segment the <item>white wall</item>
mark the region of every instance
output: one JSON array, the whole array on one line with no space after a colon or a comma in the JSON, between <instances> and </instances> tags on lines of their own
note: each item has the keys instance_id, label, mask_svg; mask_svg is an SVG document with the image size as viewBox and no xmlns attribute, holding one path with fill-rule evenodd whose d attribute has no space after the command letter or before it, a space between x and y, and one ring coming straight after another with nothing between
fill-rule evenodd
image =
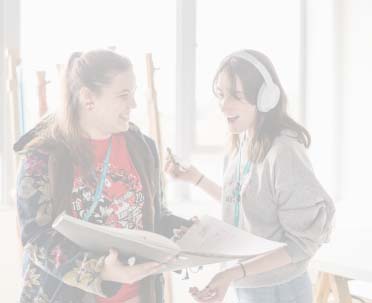
<instances>
[{"instance_id":1,"label":"white wall","mask_svg":"<svg viewBox=\"0 0 372 303\"><path fill-rule=\"evenodd\" d=\"M0 225L1 243L2 243L0 251L0 274L1 296L3 302L17 302L17 295L21 279L20 265L21 255L16 229L15 210L12 211L0 211Z\"/></svg>"},{"instance_id":2,"label":"white wall","mask_svg":"<svg viewBox=\"0 0 372 303\"><path fill-rule=\"evenodd\" d=\"M372 18L372 2L368 0L313 0L308 2L308 37L307 46L308 63L307 78L306 121L313 138L311 154L315 170L325 188L329 191L336 202L343 201L365 207L369 207L370 193L370 181L369 173L372 169L372 144L369 138L372 127L371 115L372 107L372 93L370 88L372 76Z\"/></svg>"}]
</instances>

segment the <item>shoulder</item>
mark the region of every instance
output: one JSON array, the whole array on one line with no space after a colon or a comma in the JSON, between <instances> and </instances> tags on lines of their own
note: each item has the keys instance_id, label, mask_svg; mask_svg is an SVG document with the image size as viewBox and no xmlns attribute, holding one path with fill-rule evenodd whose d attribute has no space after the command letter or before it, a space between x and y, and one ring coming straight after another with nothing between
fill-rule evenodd
<instances>
[{"instance_id":1,"label":"shoulder","mask_svg":"<svg viewBox=\"0 0 372 303\"><path fill-rule=\"evenodd\" d=\"M42 166L47 165L49 158L49 153L39 149L34 149L36 150L30 150L23 154L22 159L23 159L23 163L28 163L28 164L32 163L36 165Z\"/></svg>"},{"instance_id":2,"label":"shoulder","mask_svg":"<svg viewBox=\"0 0 372 303\"><path fill-rule=\"evenodd\" d=\"M158 154L156 144L154 140L147 135L143 133L139 127L135 124L134 123L130 123L130 126L128 131L127 134L132 137L136 138L136 141L145 144L149 149L152 154L153 155L157 157Z\"/></svg>"},{"instance_id":3,"label":"shoulder","mask_svg":"<svg viewBox=\"0 0 372 303\"><path fill-rule=\"evenodd\" d=\"M311 165L307 154L307 150L305 146L299 141L293 132L287 131L283 131L274 141L265 159L271 166L282 165L289 167L300 163L311 168Z\"/></svg>"},{"instance_id":4,"label":"shoulder","mask_svg":"<svg viewBox=\"0 0 372 303\"><path fill-rule=\"evenodd\" d=\"M306 148L304 144L299 141L294 133L290 131L282 131L282 133L277 137L275 139L269 152L272 156L279 156L283 154L290 153L306 153Z\"/></svg>"}]
</instances>

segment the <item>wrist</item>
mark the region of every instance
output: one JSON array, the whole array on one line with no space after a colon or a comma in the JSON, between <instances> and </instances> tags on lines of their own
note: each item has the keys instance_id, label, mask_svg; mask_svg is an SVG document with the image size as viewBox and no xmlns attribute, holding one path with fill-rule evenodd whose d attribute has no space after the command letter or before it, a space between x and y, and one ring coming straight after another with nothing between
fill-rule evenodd
<instances>
[{"instance_id":1,"label":"wrist","mask_svg":"<svg viewBox=\"0 0 372 303\"><path fill-rule=\"evenodd\" d=\"M232 282L233 281L242 279L244 276L244 274L240 265L238 263L238 265L233 267L226 270L225 269L225 274L228 279Z\"/></svg>"},{"instance_id":2,"label":"wrist","mask_svg":"<svg viewBox=\"0 0 372 303\"><path fill-rule=\"evenodd\" d=\"M202 182L204 178L204 174L200 173L200 174L197 179L195 183L193 184L196 186L200 186L200 185Z\"/></svg>"},{"instance_id":3,"label":"wrist","mask_svg":"<svg viewBox=\"0 0 372 303\"><path fill-rule=\"evenodd\" d=\"M226 269L224 272L224 274L227 280L231 283L236 280L239 280L242 276L241 270L239 273L239 268L235 267L231 267L233 268Z\"/></svg>"}]
</instances>

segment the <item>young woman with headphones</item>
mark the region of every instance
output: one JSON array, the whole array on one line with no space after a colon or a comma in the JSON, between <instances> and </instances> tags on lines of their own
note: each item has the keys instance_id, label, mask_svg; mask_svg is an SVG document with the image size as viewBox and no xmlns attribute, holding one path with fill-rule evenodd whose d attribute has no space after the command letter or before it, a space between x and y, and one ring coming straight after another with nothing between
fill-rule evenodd
<instances>
[{"instance_id":1,"label":"young woman with headphones","mask_svg":"<svg viewBox=\"0 0 372 303\"><path fill-rule=\"evenodd\" d=\"M241 262L229 266L217 274L202 291L194 287L189 290L197 302L221 302L230 286L234 287L240 303L270 303L289 302L312 303L312 287L307 271L308 262L328 236L334 212L334 206L332 200L317 180L306 153L311 141L308 131L287 115L287 98L272 64L264 54L251 50L242 50L231 54L223 59L216 73L213 84L213 90L218 100L220 109L226 120L231 137L230 144L225 161L223 185L219 186L205 176L195 167L184 168L169 158L164 169L172 176L200 187L222 204L222 216L224 221L262 237L287 244L285 248L270 255L261 257L255 262Z\"/></svg>"}]
</instances>

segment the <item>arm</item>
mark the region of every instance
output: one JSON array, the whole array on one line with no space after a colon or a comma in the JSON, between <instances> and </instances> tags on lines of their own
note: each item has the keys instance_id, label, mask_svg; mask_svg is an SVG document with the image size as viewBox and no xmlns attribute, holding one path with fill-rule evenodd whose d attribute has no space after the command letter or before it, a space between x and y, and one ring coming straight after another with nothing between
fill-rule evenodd
<instances>
[{"instance_id":1,"label":"arm","mask_svg":"<svg viewBox=\"0 0 372 303\"><path fill-rule=\"evenodd\" d=\"M53 205L49 190L48 163L48 158L47 154L35 153L28 155L22 164L17 183L17 204L22 242L24 246L24 252L33 263L46 273L58 279L68 285L76 287L88 292L104 296L101 285L102 280L100 274L104 264L104 256L96 255L90 252L82 250L77 246L57 232L52 227L52 221Z\"/></svg>"},{"instance_id":2,"label":"arm","mask_svg":"<svg viewBox=\"0 0 372 303\"><path fill-rule=\"evenodd\" d=\"M283 248L267 255L257 257L253 259L239 264L225 270L226 271L221 272L226 275L229 280L233 281L241 279L247 276L254 275L270 271L284 266L292 263L292 260L285 248Z\"/></svg>"},{"instance_id":3,"label":"arm","mask_svg":"<svg viewBox=\"0 0 372 303\"><path fill-rule=\"evenodd\" d=\"M165 172L174 178L199 187L209 195L217 202L221 202L221 187L217 184L202 174L197 168L193 166L187 167L182 166L172 158L168 157L166 161L165 168L164 167Z\"/></svg>"},{"instance_id":4,"label":"arm","mask_svg":"<svg viewBox=\"0 0 372 303\"><path fill-rule=\"evenodd\" d=\"M285 249L280 249L271 254L257 257L244 263L240 263L222 271L215 275L206 288L200 291L195 287L190 289L190 293L197 302L222 302L229 288L233 281L238 280L250 275L254 275L270 271L288 264L291 263L291 259Z\"/></svg>"},{"instance_id":5,"label":"arm","mask_svg":"<svg viewBox=\"0 0 372 303\"><path fill-rule=\"evenodd\" d=\"M150 137L144 136L144 139L149 149L150 154L154 161L154 170L149 177L153 179L152 180L154 185L154 201L153 201L155 213L155 232L160 234L169 238L173 237L175 229L179 229L182 225L183 226L187 227L192 225L193 221L189 220L173 215L171 211L168 210L164 197L163 186L164 188L164 181L161 177L160 170L160 164L159 157L155 143Z\"/></svg>"},{"instance_id":6,"label":"arm","mask_svg":"<svg viewBox=\"0 0 372 303\"><path fill-rule=\"evenodd\" d=\"M294 263L300 262L310 259L328 238L331 231L333 217L335 210L333 202L321 185L317 179L313 171L304 147L298 143L284 144L278 146L275 154L272 175L272 179L274 191L274 198L277 204L278 216L283 232L283 242L287 242L287 251Z\"/></svg>"},{"instance_id":7,"label":"arm","mask_svg":"<svg viewBox=\"0 0 372 303\"><path fill-rule=\"evenodd\" d=\"M213 181L208 178L204 176L203 176L200 182L197 186L207 193L209 195L217 202L221 202L222 192L222 190L220 186Z\"/></svg>"},{"instance_id":8,"label":"arm","mask_svg":"<svg viewBox=\"0 0 372 303\"><path fill-rule=\"evenodd\" d=\"M158 264L153 262L130 267L122 265L112 253L107 257L83 250L53 229L51 225L53 220L52 213L53 204L49 192L48 161L48 156L39 152L28 156L22 164L18 178L17 193L17 204L21 228L21 235L25 253L30 261L44 272L69 285L100 296L113 295L120 286L104 280L122 283L131 283L150 275Z\"/></svg>"},{"instance_id":9,"label":"arm","mask_svg":"<svg viewBox=\"0 0 372 303\"><path fill-rule=\"evenodd\" d=\"M174 231L179 229L183 226L186 227L190 227L194 222L191 220L185 219L181 217L172 214L172 212L168 210L163 200L157 197L155 198L157 199L156 204L160 206L159 217L159 223L157 232L171 239L174 235Z\"/></svg>"}]
</instances>

